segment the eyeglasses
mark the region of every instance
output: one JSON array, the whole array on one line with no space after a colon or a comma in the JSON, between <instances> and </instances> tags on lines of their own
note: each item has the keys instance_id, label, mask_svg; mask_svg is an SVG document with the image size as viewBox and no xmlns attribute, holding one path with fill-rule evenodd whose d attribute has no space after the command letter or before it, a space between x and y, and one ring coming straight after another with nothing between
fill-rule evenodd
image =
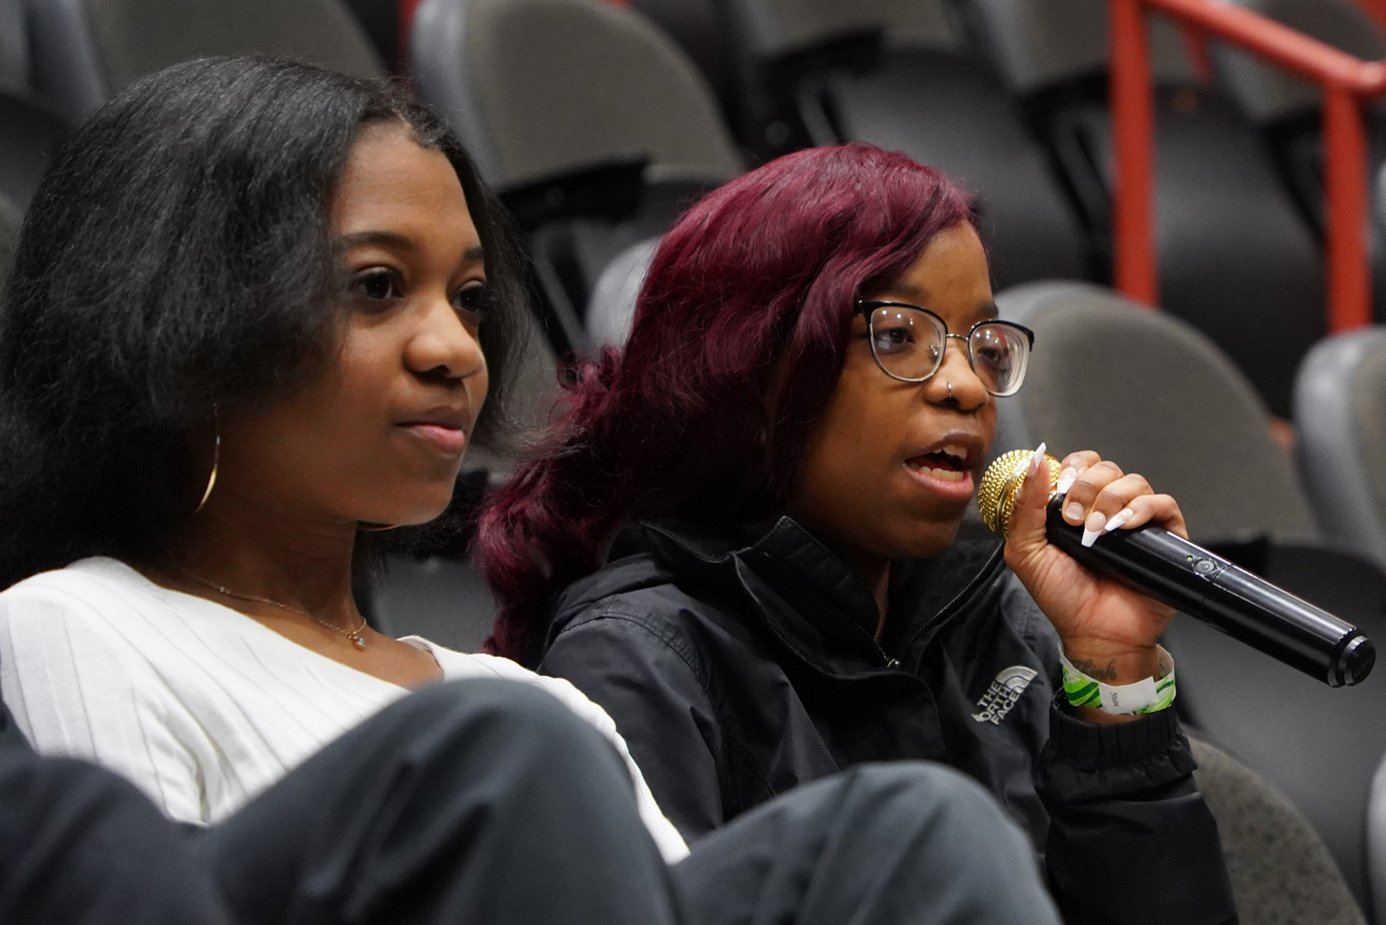
<instances>
[{"instance_id":1,"label":"eyeglasses","mask_svg":"<svg viewBox=\"0 0 1386 925\"><path fill-rule=\"evenodd\" d=\"M1010 321L984 320L973 324L965 335L950 333L944 320L932 311L912 304L886 300L861 299L855 304L868 322L870 347L876 364L888 376L901 381L918 383L930 379L941 367L948 339L957 339L963 342L970 366L990 395L1001 397L1012 395L1018 391L1024 379L1034 335L1030 329Z\"/></svg>"}]
</instances>

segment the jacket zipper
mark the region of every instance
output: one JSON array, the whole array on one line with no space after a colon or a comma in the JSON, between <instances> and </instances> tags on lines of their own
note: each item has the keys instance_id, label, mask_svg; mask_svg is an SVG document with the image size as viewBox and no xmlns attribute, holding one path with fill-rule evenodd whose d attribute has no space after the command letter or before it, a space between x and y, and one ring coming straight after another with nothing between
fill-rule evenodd
<instances>
[{"instance_id":1,"label":"jacket zipper","mask_svg":"<svg viewBox=\"0 0 1386 925\"><path fill-rule=\"evenodd\" d=\"M947 603L931 617L923 622L901 647L900 651L907 652L926 630L940 625L950 619L961 606L965 599L974 593L980 583L996 571L997 565L1004 555L1004 545L1000 545L991 555L974 577ZM896 666L900 665L898 659L890 659Z\"/></svg>"}]
</instances>

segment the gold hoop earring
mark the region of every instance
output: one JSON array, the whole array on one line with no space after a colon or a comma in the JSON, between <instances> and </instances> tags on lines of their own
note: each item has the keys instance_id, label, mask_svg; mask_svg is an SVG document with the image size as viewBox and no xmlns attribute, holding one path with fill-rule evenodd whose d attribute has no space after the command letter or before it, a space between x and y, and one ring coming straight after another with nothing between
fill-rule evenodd
<instances>
[{"instance_id":1,"label":"gold hoop earring","mask_svg":"<svg viewBox=\"0 0 1386 925\"><path fill-rule=\"evenodd\" d=\"M219 457L221 442L221 437L219 429L219 410L215 404L213 408L214 416L214 453L212 467L202 496L192 514L193 517L202 510L213 492L217 479L219 467Z\"/></svg>"},{"instance_id":2,"label":"gold hoop earring","mask_svg":"<svg viewBox=\"0 0 1386 925\"><path fill-rule=\"evenodd\" d=\"M398 524L394 525L389 525L367 524L364 522L358 522L358 529L364 532L384 532L396 529L403 525Z\"/></svg>"}]
</instances>

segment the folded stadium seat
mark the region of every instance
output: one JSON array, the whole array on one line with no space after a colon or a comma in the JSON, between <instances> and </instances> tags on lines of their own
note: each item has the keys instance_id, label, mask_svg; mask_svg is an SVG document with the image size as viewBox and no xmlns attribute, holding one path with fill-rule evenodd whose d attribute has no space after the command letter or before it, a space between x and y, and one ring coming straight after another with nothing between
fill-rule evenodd
<instances>
[{"instance_id":1,"label":"folded stadium seat","mask_svg":"<svg viewBox=\"0 0 1386 925\"><path fill-rule=\"evenodd\" d=\"M1321 99L1318 87L1227 45L1213 42L1209 49L1219 86L1261 132L1281 176L1314 229L1323 232L1323 171ZM1386 31L1364 10L1348 0L1228 0L1369 62L1386 58ZM1386 162L1386 105L1379 101L1363 106L1373 173ZM1376 317L1386 322L1386 226L1377 217L1372 253Z\"/></svg>"},{"instance_id":2,"label":"folded stadium seat","mask_svg":"<svg viewBox=\"0 0 1386 925\"><path fill-rule=\"evenodd\" d=\"M1372 562L1323 541L1288 454L1267 435L1268 412L1250 382L1205 334L1170 314L1148 310L1102 287L1080 283L1035 283L998 294L1002 316L1030 326L1037 336L1024 390L998 404L998 448L1033 447L1044 439L1056 454L1082 448L1095 449L1179 500L1192 539L1363 629L1379 645L1386 645L1386 574ZM1366 899L1363 853L1363 821L1370 777L1386 748L1386 723L1381 722L1381 678L1370 677L1358 687L1334 689L1182 614L1171 623L1165 639L1177 662L1180 714L1281 791L1314 823L1360 903Z\"/></svg>"},{"instance_id":3,"label":"folded stadium seat","mask_svg":"<svg viewBox=\"0 0 1386 925\"><path fill-rule=\"evenodd\" d=\"M1299 434L1296 450L1300 476L1326 536L1386 566L1386 325L1354 330L1323 340L1309 352L1295 382L1294 422Z\"/></svg>"},{"instance_id":4,"label":"folded stadium seat","mask_svg":"<svg viewBox=\"0 0 1386 925\"><path fill-rule=\"evenodd\" d=\"M662 232L690 200L745 168L706 81L674 42L638 12L596 0L424 0L414 19L410 59L421 97L436 107L464 137L490 182L499 189L529 239L549 317L549 333L561 347L583 352L588 347L581 316L600 268L626 246Z\"/></svg>"},{"instance_id":5,"label":"folded stadium seat","mask_svg":"<svg viewBox=\"0 0 1386 925\"><path fill-rule=\"evenodd\" d=\"M1217 822L1240 921L1246 925L1314 923L1318 925L1366 925L1366 918L1321 838L1300 812L1260 776L1225 751L1191 733L1190 742L1198 767L1195 780Z\"/></svg>"},{"instance_id":6,"label":"folded stadium seat","mask_svg":"<svg viewBox=\"0 0 1386 925\"><path fill-rule=\"evenodd\" d=\"M983 239L987 243L994 280L1002 286L1040 278L1092 278L1098 271L1096 256L1072 204L1067 199L1042 147L1029 135L1004 90L951 19L946 0L858 0L849 4L819 0L729 0L728 8L739 24L743 54L751 58L742 71L761 76L769 124L789 123L806 144L825 144L853 139L871 142L940 168L976 197Z\"/></svg>"},{"instance_id":7,"label":"folded stadium seat","mask_svg":"<svg viewBox=\"0 0 1386 925\"><path fill-rule=\"evenodd\" d=\"M1158 17L1151 17L1155 93L1154 236L1159 256L1159 304L1207 333L1253 381L1276 415L1289 416L1291 381L1304 351L1325 332L1323 268L1319 247L1275 174L1254 130L1226 99L1198 81L1176 32ZM1111 122L1107 107L1106 74L1109 51L1105 5L1091 0L956 0L969 26L1038 130L1048 141L1095 228L1109 224L1113 167Z\"/></svg>"},{"instance_id":8,"label":"folded stadium seat","mask_svg":"<svg viewBox=\"0 0 1386 925\"><path fill-rule=\"evenodd\" d=\"M76 124L107 99L142 75L196 55L254 53L292 57L358 76L384 76L384 68L353 16L338 0L199 0L26 0L33 89L53 104L60 115Z\"/></svg>"}]
</instances>

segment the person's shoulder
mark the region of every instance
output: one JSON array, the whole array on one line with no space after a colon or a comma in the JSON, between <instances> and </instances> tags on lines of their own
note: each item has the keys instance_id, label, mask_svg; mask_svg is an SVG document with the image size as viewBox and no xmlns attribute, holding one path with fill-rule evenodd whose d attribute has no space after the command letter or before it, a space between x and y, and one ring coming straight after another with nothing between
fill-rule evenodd
<instances>
[{"instance_id":1,"label":"person's shoulder","mask_svg":"<svg viewBox=\"0 0 1386 925\"><path fill-rule=\"evenodd\" d=\"M0 611L12 618L40 612L46 620L72 620L97 619L104 623L125 610L134 609L155 595L157 588L131 567L115 559L92 557L74 562L64 567L32 575L0 593Z\"/></svg>"},{"instance_id":2,"label":"person's shoulder","mask_svg":"<svg viewBox=\"0 0 1386 925\"><path fill-rule=\"evenodd\" d=\"M720 595L702 584L657 566L653 562L625 560L611 563L570 587L559 599L551 626L555 636L580 627L591 628L591 624L636 624L662 638L684 638L706 622L720 623L727 619L729 608Z\"/></svg>"}]
</instances>

